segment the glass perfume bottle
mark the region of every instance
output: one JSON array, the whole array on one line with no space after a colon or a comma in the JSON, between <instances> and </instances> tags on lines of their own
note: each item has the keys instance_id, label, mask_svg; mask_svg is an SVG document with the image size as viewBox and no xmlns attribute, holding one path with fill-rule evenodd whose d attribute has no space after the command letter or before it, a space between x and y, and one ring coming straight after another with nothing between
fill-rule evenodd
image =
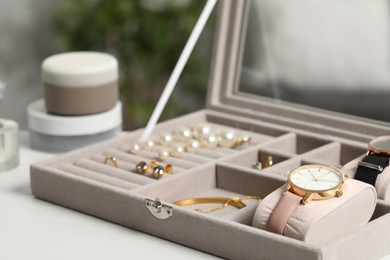
<instances>
[{"instance_id":1,"label":"glass perfume bottle","mask_svg":"<svg viewBox=\"0 0 390 260\"><path fill-rule=\"evenodd\" d=\"M0 171L6 171L18 166L19 161L18 148L19 144L18 143L18 124L13 121L5 119L0 119Z\"/></svg>"},{"instance_id":2,"label":"glass perfume bottle","mask_svg":"<svg viewBox=\"0 0 390 260\"><path fill-rule=\"evenodd\" d=\"M12 120L4 119L0 118L0 172L9 170L18 166L19 162L19 151L18 146L19 148L18 133L18 124ZM3 96L5 89L5 84L0 81L0 103L3 98Z\"/></svg>"}]
</instances>

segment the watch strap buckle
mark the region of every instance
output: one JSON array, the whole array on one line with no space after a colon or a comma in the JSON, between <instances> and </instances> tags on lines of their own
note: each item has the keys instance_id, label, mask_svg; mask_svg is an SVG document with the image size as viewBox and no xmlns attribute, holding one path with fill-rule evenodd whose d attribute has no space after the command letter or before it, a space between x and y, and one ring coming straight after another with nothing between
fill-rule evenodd
<instances>
[{"instance_id":1,"label":"watch strap buckle","mask_svg":"<svg viewBox=\"0 0 390 260\"><path fill-rule=\"evenodd\" d=\"M358 165L363 167L375 170L381 173L382 173L384 169L385 168L379 165L374 164L362 161L359 161Z\"/></svg>"}]
</instances>

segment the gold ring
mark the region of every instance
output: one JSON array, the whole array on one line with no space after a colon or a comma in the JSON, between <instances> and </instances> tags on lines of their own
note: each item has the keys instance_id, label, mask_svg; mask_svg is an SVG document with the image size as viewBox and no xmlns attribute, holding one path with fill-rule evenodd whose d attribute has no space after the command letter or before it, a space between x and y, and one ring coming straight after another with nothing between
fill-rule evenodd
<instances>
[{"instance_id":1,"label":"gold ring","mask_svg":"<svg viewBox=\"0 0 390 260\"><path fill-rule=\"evenodd\" d=\"M104 164L108 164L108 162L111 162L114 167L118 167L117 161L116 157L112 156L106 156L104 162Z\"/></svg>"}]
</instances>

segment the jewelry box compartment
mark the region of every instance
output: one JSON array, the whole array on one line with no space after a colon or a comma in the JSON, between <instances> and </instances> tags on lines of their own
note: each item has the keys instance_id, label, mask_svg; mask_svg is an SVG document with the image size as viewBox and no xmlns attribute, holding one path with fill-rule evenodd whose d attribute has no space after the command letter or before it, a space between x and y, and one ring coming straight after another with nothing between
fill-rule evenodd
<instances>
[{"instance_id":1,"label":"jewelry box compartment","mask_svg":"<svg viewBox=\"0 0 390 260\"><path fill-rule=\"evenodd\" d=\"M251 223L258 201L250 199L245 200L246 207L239 209L230 206L207 214L194 211L195 207L180 207L171 203L175 201L193 197L206 196L241 197L247 195L265 196L285 183L285 174L273 174L278 171L286 172L302 164L329 160L338 164L347 158L342 159L343 149L356 149L356 154L362 152L363 147L360 143L312 134L306 132L214 111L205 110L160 123L151 136L158 137L167 132L171 133L180 126L192 127L197 124L206 122L218 128L231 128L239 134L252 136L252 142L235 148L222 148L210 149L208 153L216 156L204 156L202 151L179 158L169 157L160 163L173 165L173 174L157 179L135 173L135 165L141 161L148 162L157 158L158 153L147 151L146 153L134 154L128 151L129 147L138 140L142 130L124 134L111 140L70 152L31 166L31 185L33 194L39 198L94 216L219 256L236 259L255 259L272 257L274 259L328 259L353 257L357 259L377 258L389 253L386 244L386 239L390 234L388 227L390 223L390 206L380 201L375 214L375 220L342 238L325 245L317 246L274 234L252 227ZM252 161L269 155L273 156L276 163L272 166L259 171L251 168ZM152 205L166 207L166 219L161 219L152 214ZM382 248L369 254L355 251L356 247ZM110 156L116 157L117 168L111 160L104 161ZM219 205L202 205L202 209L210 209ZM320 156L319 151L324 151L326 156ZM204 161L197 161L201 156Z\"/></svg>"},{"instance_id":2,"label":"jewelry box compartment","mask_svg":"<svg viewBox=\"0 0 390 260\"><path fill-rule=\"evenodd\" d=\"M251 172L258 172L258 170L284 177L286 178L290 170L305 164L322 164L336 167L341 169L342 166L360 156L366 152L366 145L356 142L345 140L334 139L328 136L322 136L314 134L301 133L297 132L291 132L264 143L256 145L236 154L230 155L223 159L226 163L237 165L248 169L252 168Z\"/></svg>"},{"instance_id":3,"label":"jewelry box compartment","mask_svg":"<svg viewBox=\"0 0 390 260\"><path fill-rule=\"evenodd\" d=\"M216 164L207 164L179 176L175 176L171 178L138 189L133 192L148 198L158 198L162 201L172 204L182 204L183 206L174 205L174 211L178 208L197 213L205 217L209 216L218 217L229 220L234 219L238 215L248 216L248 214L253 214L259 202L259 200L284 184L284 180L280 178L248 172L244 169L223 163ZM205 198L211 200L215 198L225 198L226 200L235 199L245 204L243 207L227 204L224 207L224 202L196 203L197 198Z\"/></svg>"}]
</instances>

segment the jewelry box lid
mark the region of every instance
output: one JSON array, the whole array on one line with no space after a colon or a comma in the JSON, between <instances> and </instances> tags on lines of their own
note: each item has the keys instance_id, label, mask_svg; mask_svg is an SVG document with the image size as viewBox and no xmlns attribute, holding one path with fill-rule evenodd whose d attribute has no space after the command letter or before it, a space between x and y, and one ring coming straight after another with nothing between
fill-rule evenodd
<instances>
[{"instance_id":1,"label":"jewelry box lid","mask_svg":"<svg viewBox=\"0 0 390 260\"><path fill-rule=\"evenodd\" d=\"M358 4L353 2L324 1L320 3L308 1L262 0L244 0L240 1L219 1L211 75L209 80L207 104L209 108L282 125L366 142L376 136L390 134L390 126L390 101L390 63L388 58L390 54L390 23L388 19L390 12L378 2L365 0Z\"/></svg>"}]
</instances>

